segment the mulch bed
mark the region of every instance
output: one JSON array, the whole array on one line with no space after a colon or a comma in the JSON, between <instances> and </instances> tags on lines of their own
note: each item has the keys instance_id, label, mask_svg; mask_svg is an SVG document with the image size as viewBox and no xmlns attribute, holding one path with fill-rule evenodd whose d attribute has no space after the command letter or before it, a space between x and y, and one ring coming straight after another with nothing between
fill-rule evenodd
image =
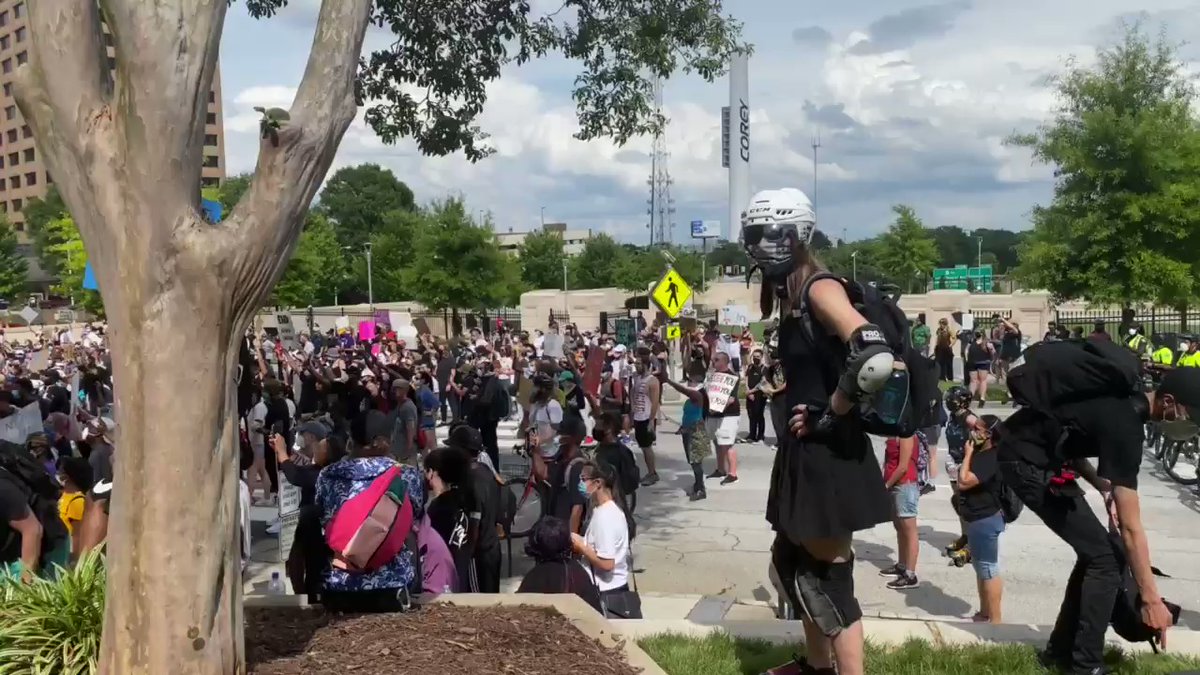
<instances>
[{"instance_id":1,"label":"mulch bed","mask_svg":"<svg viewBox=\"0 0 1200 675\"><path fill-rule=\"evenodd\" d=\"M465 675L492 673L519 675L560 675L564 673L587 673L591 675L636 675L641 671L627 664L622 653L580 633L567 619L551 608L530 606L462 607L436 603L405 614L335 615L316 609L278 608L246 608L245 644L249 673L256 675L384 674L391 675L406 673Z\"/></svg>"}]
</instances>

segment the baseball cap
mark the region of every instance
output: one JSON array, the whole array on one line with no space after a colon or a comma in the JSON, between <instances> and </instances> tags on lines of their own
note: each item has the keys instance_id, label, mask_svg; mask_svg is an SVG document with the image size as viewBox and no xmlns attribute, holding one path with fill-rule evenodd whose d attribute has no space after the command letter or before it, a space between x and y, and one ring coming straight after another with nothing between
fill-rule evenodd
<instances>
[{"instance_id":1,"label":"baseball cap","mask_svg":"<svg viewBox=\"0 0 1200 675\"><path fill-rule=\"evenodd\" d=\"M310 421L300 425L296 430L298 434L308 433L320 440L326 439L331 431L323 423L316 421Z\"/></svg>"},{"instance_id":2,"label":"baseball cap","mask_svg":"<svg viewBox=\"0 0 1200 675\"><path fill-rule=\"evenodd\" d=\"M612 351L618 354L623 354L628 350L624 344L617 344Z\"/></svg>"}]
</instances>

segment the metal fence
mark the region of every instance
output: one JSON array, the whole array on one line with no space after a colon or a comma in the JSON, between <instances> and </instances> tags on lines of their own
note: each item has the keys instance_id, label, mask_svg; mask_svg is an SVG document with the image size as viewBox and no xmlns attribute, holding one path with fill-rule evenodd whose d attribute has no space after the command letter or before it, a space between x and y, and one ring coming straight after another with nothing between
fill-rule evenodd
<instances>
[{"instance_id":1,"label":"metal fence","mask_svg":"<svg viewBox=\"0 0 1200 675\"><path fill-rule=\"evenodd\" d=\"M1132 308L1122 311L1109 310L1091 311L1056 312L1056 323L1069 329L1079 327L1083 329L1084 334L1091 333L1096 323L1102 323L1107 333L1114 334L1133 324L1140 324L1147 336L1157 333L1195 332L1200 329L1200 309L1183 311L1158 308Z\"/></svg>"}]
</instances>

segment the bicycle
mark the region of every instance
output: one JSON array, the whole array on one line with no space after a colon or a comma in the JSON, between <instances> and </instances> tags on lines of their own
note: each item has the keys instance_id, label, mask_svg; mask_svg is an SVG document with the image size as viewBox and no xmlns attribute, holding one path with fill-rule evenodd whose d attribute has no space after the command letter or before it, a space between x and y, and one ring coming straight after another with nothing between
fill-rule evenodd
<instances>
[{"instance_id":1,"label":"bicycle","mask_svg":"<svg viewBox=\"0 0 1200 675\"><path fill-rule=\"evenodd\" d=\"M1181 485L1190 486L1196 485L1200 480L1197 470L1200 466L1200 438L1194 437L1185 441L1167 441L1163 443L1161 465L1165 473ZM1180 473L1179 469L1185 467L1178 464L1181 458L1191 465L1190 474Z\"/></svg>"}]
</instances>

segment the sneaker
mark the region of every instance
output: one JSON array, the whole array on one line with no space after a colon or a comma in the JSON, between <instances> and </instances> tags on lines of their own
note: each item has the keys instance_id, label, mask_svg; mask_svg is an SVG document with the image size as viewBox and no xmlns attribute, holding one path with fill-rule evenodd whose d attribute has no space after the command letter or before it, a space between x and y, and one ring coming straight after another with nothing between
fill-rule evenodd
<instances>
[{"instance_id":1,"label":"sneaker","mask_svg":"<svg viewBox=\"0 0 1200 675\"><path fill-rule=\"evenodd\" d=\"M927 495L934 492L937 488L931 483L926 483L921 486L920 491L921 496Z\"/></svg>"},{"instance_id":2,"label":"sneaker","mask_svg":"<svg viewBox=\"0 0 1200 675\"><path fill-rule=\"evenodd\" d=\"M904 574L904 568L898 563L880 570L878 574L882 577L896 577Z\"/></svg>"},{"instance_id":3,"label":"sneaker","mask_svg":"<svg viewBox=\"0 0 1200 675\"><path fill-rule=\"evenodd\" d=\"M727 476L726 472L719 470L715 470L705 478L710 479L723 478Z\"/></svg>"},{"instance_id":4,"label":"sneaker","mask_svg":"<svg viewBox=\"0 0 1200 675\"><path fill-rule=\"evenodd\" d=\"M277 518L266 528L266 534L273 536L277 536L281 533L282 527L282 523L281 519Z\"/></svg>"},{"instance_id":5,"label":"sneaker","mask_svg":"<svg viewBox=\"0 0 1200 675\"><path fill-rule=\"evenodd\" d=\"M735 475L726 475L720 482L721 485L726 485L734 483L738 481L738 477Z\"/></svg>"},{"instance_id":6,"label":"sneaker","mask_svg":"<svg viewBox=\"0 0 1200 675\"><path fill-rule=\"evenodd\" d=\"M693 502L706 499L706 491L702 488L695 490L690 494L689 500Z\"/></svg>"},{"instance_id":7,"label":"sneaker","mask_svg":"<svg viewBox=\"0 0 1200 675\"><path fill-rule=\"evenodd\" d=\"M915 574L910 573L906 573L885 584L887 587L894 590L907 590L917 588L920 584L919 580Z\"/></svg>"},{"instance_id":8,"label":"sneaker","mask_svg":"<svg viewBox=\"0 0 1200 675\"><path fill-rule=\"evenodd\" d=\"M647 487L654 485L660 480L656 472L645 475L640 482L640 486Z\"/></svg>"}]
</instances>

